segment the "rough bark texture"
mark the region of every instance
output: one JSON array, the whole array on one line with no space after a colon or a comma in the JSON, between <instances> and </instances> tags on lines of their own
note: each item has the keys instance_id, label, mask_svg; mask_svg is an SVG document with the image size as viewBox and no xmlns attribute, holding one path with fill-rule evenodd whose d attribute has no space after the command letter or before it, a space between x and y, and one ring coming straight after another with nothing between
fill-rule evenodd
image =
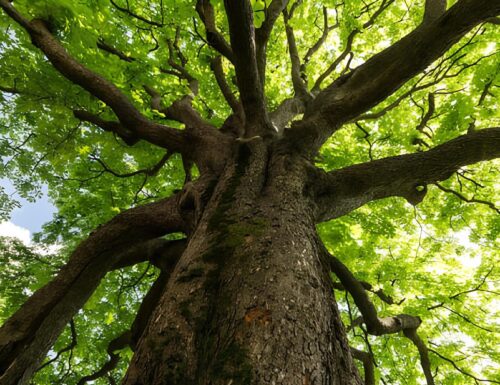
<instances>
[{"instance_id":1,"label":"rough bark texture","mask_svg":"<svg viewBox=\"0 0 500 385\"><path fill-rule=\"evenodd\" d=\"M349 53L355 33L348 38L348 47L309 90L301 77L301 64L291 26L286 25L296 96L283 102L274 112L268 112L265 91L266 48L274 25L282 11L287 23L299 1L287 10L288 0L272 0L267 7L262 27L254 29L251 1L224 1L229 30L230 44L219 31L214 8L208 0L198 0L195 7L205 28L206 43L234 64L240 100L234 95L225 76L220 58L212 60L212 69L223 94L233 112L219 129L207 122L191 103L200 86L185 67L177 40L169 43L171 73L188 82L191 93L162 108L161 94L151 86L144 85L153 109L162 110L168 117L185 125L182 131L156 122L143 115L119 88L72 57L41 19L27 20L9 0L0 0L2 11L25 30L32 41L61 75L105 103L117 117L111 122L85 111L74 109L74 117L118 135L128 146L142 140L182 155L187 177L183 190L169 199L127 210L94 231L74 252L68 262L54 280L36 292L0 329L0 385L25 385L65 326L82 307L108 271L147 259L162 268L162 274L145 299L127 341L136 352L122 384L131 385L357 385L361 383L351 355L364 362L366 384L373 383L374 372L366 353L350 349L333 296L329 258L315 231L315 223L339 217L373 200L399 195L415 205L424 198L427 185L447 178L461 166L500 157L500 128L490 128L464 135L425 152L385 158L324 173L310 162L324 142L345 123L375 106L442 55L470 29L500 13L500 0L460 0L447 11L445 0L427 0L423 23L412 32L350 72L345 72L321 91L320 85ZM417 346L428 385L433 383L426 347L416 332L421 320L407 315L379 318L363 287L344 266L336 264L334 268L343 288L350 292L363 316L368 332L378 335L401 331ZM187 239L174 243L164 242L162 235L181 231ZM366 27L393 2L387 0L373 14ZM201 174L197 180L191 182L190 171L193 161ZM100 48L119 57L119 52L101 44ZM120 12L133 15L128 8L116 7ZM100 371L84 378L83 382L96 378ZM326 34L329 14L324 10ZM110 362L116 357L110 345ZM2 88L3 92L18 92L11 88ZM152 174L155 169L138 171ZM167 264L160 262L167 253Z\"/></svg>"},{"instance_id":2,"label":"rough bark texture","mask_svg":"<svg viewBox=\"0 0 500 385\"><path fill-rule=\"evenodd\" d=\"M360 380L353 365L343 326L334 302L327 261L322 260L309 199L303 192L308 190L304 185L306 166L299 160L279 155L279 151L267 150L260 139L239 146L236 162L228 167L217 185L200 222L140 342L124 384L281 384L293 385L314 384L359 384Z\"/></svg>"}]
</instances>

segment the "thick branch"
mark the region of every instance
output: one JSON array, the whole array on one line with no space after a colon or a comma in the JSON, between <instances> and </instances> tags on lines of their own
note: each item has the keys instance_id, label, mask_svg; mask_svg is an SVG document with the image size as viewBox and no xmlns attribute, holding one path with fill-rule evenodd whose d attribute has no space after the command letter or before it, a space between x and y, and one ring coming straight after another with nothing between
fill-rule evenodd
<instances>
[{"instance_id":1,"label":"thick branch","mask_svg":"<svg viewBox=\"0 0 500 385\"><path fill-rule=\"evenodd\" d=\"M176 196L125 211L94 231L87 240L83 241L72 254L69 261L52 281L34 293L11 318L7 320L0 330L0 384L5 385L22 384L26 383L64 327L87 300L95 289L104 275L118 263L122 252L134 245L172 232L183 231L184 223L177 209L178 198Z\"/></svg>"},{"instance_id":2,"label":"thick branch","mask_svg":"<svg viewBox=\"0 0 500 385\"><path fill-rule=\"evenodd\" d=\"M276 21L289 2L289 0L272 0L268 7L265 10L265 19L261 26L255 31L256 43L256 57L259 75L262 87L264 87L265 80L266 60L267 62L266 56L267 44Z\"/></svg>"},{"instance_id":3,"label":"thick branch","mask_svg":"<svg viewBox=\"0 0 500 385\"><path fill-rule=\"evenodd\" d=\"M460 0L439 18L432 22L422 24L412 32L390 47L386 49L349 73L339 78L319 94L313 102L309 104L303 120L294 124L286 135L295 143L302 143L301 147L312 154L323 144L328 137L345 123L379 103L393 93L408 80L424 69L445 52L465 34L478 24L500 13L500 0Z\"/></svg>"},{"instance_id":4,"label":"thick branch","mask_svg":"<svg viewBox=\"0 0 500 385\"><path fill-rule=\"evenodd\" d=\"M222 65L222 59L219 55L211 60L210 65L220 89L225 99L232 110L234 114L242 116L243 111L241 105L231 89L226 79Z\"/></svg>"},{"instance_id":5,"label":"thick branch","mask_svg":"<svg viewBox=\"0 0 500 385\"><path fill-rule=\"evenodd\" d=\"M208 44L218 52L225 57L234 64L233 52L231 47L222 35L218 32L216 27L214 10L212 5L209 0L198 0L196 6L197 12L205 26L206 32L206 36Z\"/></svg>"},{"instance_id":6,"label":"thick branch","mask_svg":"<svg viewBox=\"0 0 500 385\"><path fill-rule=\"evenodd\" d=\"M141 262L141 259L148 260L153 259L152 263L161 269L161 273L152 286L144 298L130 329L124 332L109 343L107 350L110 359L97 371L90 375L84 376L79 380L78 385L82 385L88 382L104 376L118 365L120 356L115 352L129 346L134 350L137 343L154 309L157 305L172 271L177 263L185 248L186 244L185 240L173 241L168 241L161 239L156 239L145 244L134 247L122 255L118 265L113 266L113 268L119 268L131 264Z\"/></svg>"},{"instance_id":7,"label":"thick branch","mask_svg":"<svg viewBox=\"0 0 500 385\"><path fill-rule=\"evenodd\" d=\"M426 380L427 384L434 384L434 378L431 371L431 366L429 357L428 352L429 351L427 347L416 331L416 329L406 329L402 332L408 339L412 341L417 348L419 352L420 361Z\"/></svg>"},{"instance_id":8,"label":"thick branch","mask_svg":"<svg viewBox=\"0 0 500 385\"><path fill-rule=\"evenodd\" d=\"M288 44L291 67L292 82L294 90L296 96L306 101L310 100L312 97L309 92L306 83L301 75L301 71L302 67L295 39L293 28L288 24L289 18L288 13L284 9L283 14L285 22L285 28L287 39Z\"/></svg>"},{"instance_id":9,"label":"thick branch","mask_svg":"<svg viewBox=\"0 0 500 385\"><path fill-rule=\"evenodd\" d=\"M249 0L234 1L226 0L224 2L229 24L231 45L234 53L234 61L237 80L241 100L245 114L246 134L249 137L260 135L272 134L273 131L267 117L263 88L261 83L257 64L254 26L253 21L253 11Z\"/></svg>"},{"instance_id":10,"label":"thick branch","mask_svg":"<svg viewBox=\"0 0 500 385\"><path fill-rule=\"evenodd\" d=\"M120 254L115 264L110 268L113 270L122 268L127 266L131 266L142 262L149 261L154 265L160 268L165 264L170 265L172 261L177 260L185 249L186 245L186 239L174 240L166 240L161 238L157 238L133 246Z\"/></svg>"},{"instance_id":11,"label":"thick branch","mask_svg":"<svg viewBox=\"0 0 500 385\"><path fill-rule=\"evenodd\" d=\"M156 239L132 248L125 253L121 255L120 260L112 268L118 268L149 260L162 271L143 299L130 329L124 332L109 343L107 350L110 359L97 371L90 375L82 377L77 384L82 385L88 382L104 376L118 365L120 355L114 352L129 346L134 350L145 328L165 289L171 274L186 246L186 240L168 241L161 239Z\"/></svg>"},{"instance_id":12,"label":"thick branch","mask_svg":"<svg viewBox=\"0 0 500 385\"><path fill-rule=\"evenodd\" d=\"M425 4L425 8L423 22L424 23L432 22L438 18L446 11L447 5L447 0L426 0Z\"/></svg>"},{"instance_id":13,"label":"thick branch","mask_svg":"<svg viewBox=\"0 0 500 385\"><path fill-rule=\"evenodd\" d=\"M304 112L305 108L304 102L299 98L294 97L294 98L285 99L276 109L269 114L270 119L277 130L281 133L288 124L291 121L298 115Z\"/></svg>"},{"instance_id":14,"label":"thick branch","mask_svg":"<svg viewBox=\"0 0 500 385\"><path fill-rule=\"evenodd\" d=\"M333 171L321 175L315 174L316 197L318 208L318 221L324 221L344 215L357 208L371 201L392 196L398 196L406 198L411 204L418 204L425 196L427 184L434 183L448 178L461 167L478 162L489 160L500 157L500 128L489 128L459 137L436 147L428 151L386 158L356 165Z\"/></svg>"},{"instance_id":15,"label":"thick branch","mask_svg":"<svg viewBox=\"0 0 500 385\"><path fill-rule=\"evenodd\" d=\"M180 153L184 146L184 139L182 133L176 129L155 123L146 119L117 87L101 76L91 71L86 67L74 59L54 37L50 32L44 21L37 19L30 21L26 20L12 5L8 0L0 0L0 5L10 17L21 25L29 34L34 45L38 47L46 56L55 68L67 79L80 86L105 103L114 111L122 125L142 139Z\"/></svg>"}]
</instances>

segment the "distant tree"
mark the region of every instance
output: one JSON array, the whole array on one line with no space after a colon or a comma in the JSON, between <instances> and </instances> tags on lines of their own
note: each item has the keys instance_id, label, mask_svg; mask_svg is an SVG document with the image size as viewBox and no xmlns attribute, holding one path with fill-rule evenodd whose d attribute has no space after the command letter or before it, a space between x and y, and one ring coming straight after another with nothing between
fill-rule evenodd
<instances>
[{"instance_id":1,"label":"distant tree","mask_svg":"<svg viewBox=\"0 0 500 385\"><path fill-rule=\"evenodd\" d=\"M34 198L44 184L59 211L36 240L63 245L59 255L50 257L14 241L2 239L0 303L4 324L0 330L0 384L163 384L264 385L375 384L444 384L499 383L498 235L500 224L494 193L500 146L498 93L500 60L497 49L500 0L416 1L377 0L159 1L131 0L0 0L1 135L2 177L11 178L21 195ZM4 216L14 203L2 194Z\"/></svg>"}]
</instances>

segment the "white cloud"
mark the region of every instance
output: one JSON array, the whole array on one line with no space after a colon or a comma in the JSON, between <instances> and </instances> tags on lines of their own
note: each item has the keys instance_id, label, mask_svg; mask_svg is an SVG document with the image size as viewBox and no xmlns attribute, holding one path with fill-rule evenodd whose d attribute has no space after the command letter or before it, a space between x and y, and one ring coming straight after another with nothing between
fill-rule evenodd
<instances>
[{"instance_id":1,"label":"white cloud","mask_svg":"<svg viewBox=\"0 0 500 385\"><path fill-rule=\"evenodd\" d=\"M0 236L14 237L20 240L26 245L31 245L31 235L29 230L25 228L18 226L11 222L5 221L0 223Z\"/></svg>"}]
</instances>

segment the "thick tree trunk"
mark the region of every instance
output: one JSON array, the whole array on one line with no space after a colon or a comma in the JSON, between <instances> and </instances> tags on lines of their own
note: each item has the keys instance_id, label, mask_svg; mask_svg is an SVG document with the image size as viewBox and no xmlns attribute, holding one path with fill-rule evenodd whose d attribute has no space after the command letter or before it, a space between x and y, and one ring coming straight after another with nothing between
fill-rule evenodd
<instances>
[{"instance_id":1,"label":"thick tree trunk","mask_svg":"<svg viewBox=\"0 0 500 385\"><path fill-rule=\"evenodd\" d=\"M281 155L279 150L267 151L259 138L238 147L235 164L229 165L216 184L202 216L139 343L134 357L124 381L126 385L187 384L275 384L298 385L340 384L344 385L361 383L351 357L345 333L334 299L326 262L322 260L313 218L313 208L307 196L307 163Z\"/></svg>"}]
</instances>

